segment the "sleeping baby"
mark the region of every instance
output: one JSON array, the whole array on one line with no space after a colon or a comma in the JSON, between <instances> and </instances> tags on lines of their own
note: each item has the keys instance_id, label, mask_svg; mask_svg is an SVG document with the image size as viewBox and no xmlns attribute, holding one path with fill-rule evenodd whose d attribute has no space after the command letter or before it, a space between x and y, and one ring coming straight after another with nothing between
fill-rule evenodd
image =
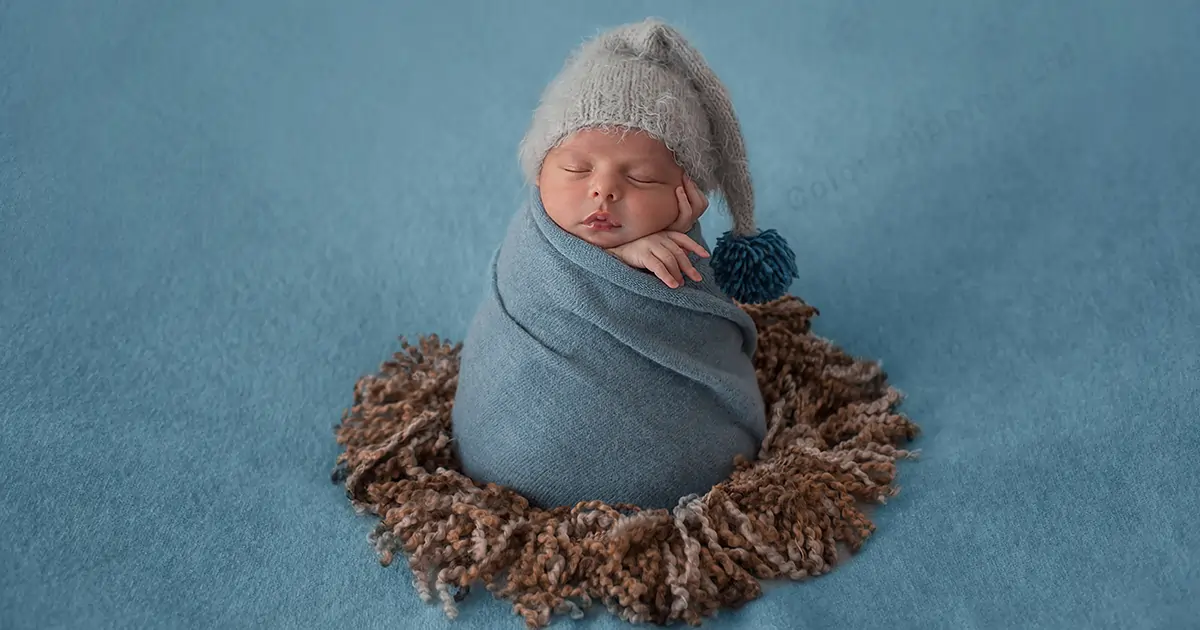
<instances>
[{"instance_id":1,"label":"sleeping baby","mask_svg":"<svg viewBox=\"0 0 1200 630\"><path fill-rule=\"evenodd\" d=\"M742 135L727 92L700 55L676 29L651 18L604 32L577 49L543 95L518 154L530 190L490 262L486 291L464 340L453 412L455 447L464 473L476 481L512 488L538 507L550 508L594 500L665 509L728 478L738 458L753 460L766 433L765 412L753 365L758 330L739 304L767 302L785 294L797 272L794 255L776 231L755 229L752 189ZM712 192L721 193L734 223L710 253L699 222Z\"/></svg>"},{"instance_id":2,"label":"sleeping baby","mask_svg":"<svg viewBox=\"0 0 1200 630\"><path fill-rule=\"evenodd\" d=\"M696 281L703 280L687 256L689 251L706 258L709 253L686 234L709 205L707 199L686 174L664 143L641 130L599 128L580 129L548 152L537 178L542 203L551 219L562 229L606 251L631 266L652 272L669 287L681 288L685 275Z\"/></svg>"}]
</instances>

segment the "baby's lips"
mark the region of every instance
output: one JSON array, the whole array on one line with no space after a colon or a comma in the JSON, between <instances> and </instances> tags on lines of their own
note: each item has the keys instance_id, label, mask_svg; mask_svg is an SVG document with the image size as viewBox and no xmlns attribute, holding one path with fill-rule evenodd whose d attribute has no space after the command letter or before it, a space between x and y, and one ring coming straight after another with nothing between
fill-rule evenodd
<instances>
[{"instance_id":1,"label":"baby's lips","mask_svg":"<svg viewBox=\"0 0 1200 630\"><path fill-rule=\"evenodd\" d=\"M601 221L609 224L614 227L620 227L621 225L620 221L615 220L611 213L597 210L586 217L583 222L585 224Z\"/></svg>"}]
</instances>

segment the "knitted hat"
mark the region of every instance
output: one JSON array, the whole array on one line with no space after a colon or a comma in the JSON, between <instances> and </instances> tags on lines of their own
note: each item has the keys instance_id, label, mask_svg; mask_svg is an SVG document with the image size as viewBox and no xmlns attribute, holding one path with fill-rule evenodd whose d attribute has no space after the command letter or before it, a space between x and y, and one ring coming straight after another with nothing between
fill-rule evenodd
<instances>
[{"instance_id":1,"label":"knitted hat","mask_svg":"<svg viewBox=\"0 0 1200 630\"><path fill-rule=\"evenodd\" d=\"M706 194L720 191L733 218L733 228L719 239L710 261L717 283L730 297L742 303L762 303L785 295L797 273L794 254L776 230L757 231L754 218L754 194L741 130L726 89L701 56L676 29L653 17L599 34L572 53L558 76L546 87L518 153L521 167L527 182L535 182L547 153L577 130L593 127L636 128L663 142L673 152L678 163Z\"/></svg>"}]
</instances>

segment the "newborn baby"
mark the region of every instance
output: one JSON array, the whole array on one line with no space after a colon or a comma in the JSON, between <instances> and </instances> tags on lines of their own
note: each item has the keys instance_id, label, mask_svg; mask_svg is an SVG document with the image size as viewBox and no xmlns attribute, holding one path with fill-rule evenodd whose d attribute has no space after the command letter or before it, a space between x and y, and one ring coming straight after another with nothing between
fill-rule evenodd
<instances>
[{"instance_id":1,"label":"newborn baby","mask_svg":"<svg viewBox=\"0 0 1200 630\"><path fill-rule=\"evenodd\" d=\"M738 456L752 461L766 432L765 410L753 363L758 334L753 321L738 305L780 298L796 273L794 255L776 232L756 230L751 185L742 137L726 91L699 55L676 30L654 19L613 29L584 44L546 90L518 153L531 195L518 210L491 261L487 291L464 340L453 412L453 436L463 472L473 480L514 489L536 506L548 508L595 500L667 509L688 496L704 493L731 474ZM708 207L708 193L720 190L735 224L710 254L698 220Z\"/></svg>"},{"instance_id":2,"label":"newborn baby","mask_svg":"<svg viewBox=\"0 0 1200 630\"><path fill-rule=\"evenodd\" d=\"M550 218L562 229L604 250L629 265L652 272L668 286L674 288L682 286L684 275L698 282L703 279L687 257L688 250L706 258L709 253L686 234L708 207L708 200L687 175L665 144L641 130L588 128L576 132L548 153L537 179L542 202Z\"/></svg>"}]
</instances>

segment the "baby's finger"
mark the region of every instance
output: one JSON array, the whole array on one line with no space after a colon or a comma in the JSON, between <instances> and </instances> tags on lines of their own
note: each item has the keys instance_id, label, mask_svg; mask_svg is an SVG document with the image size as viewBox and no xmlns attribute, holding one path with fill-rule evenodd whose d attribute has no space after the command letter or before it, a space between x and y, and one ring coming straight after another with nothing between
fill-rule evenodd
<instances>
[{"instance_id":1,"label":"baby's finger","mask_svg":"<svg viewBox=\"0 0 1200 630\"><path fill-rule=\"evenodd\" d=\"M671 241L665 241L671 250L675 258L678 263L682 273L685 274L694 281L698 282L702 282L702 277L689 260L685 251L678 245Z\"/></svg>"},{"instance_id":2,"label":"baby's finger","mask_svg":"<svg viewBox=\"0 0 1200 630\"><path fill-rule=\"evenodd\" d=\"M692 210L687 199L686 191L680 186L675 188L676 199L678 208L678 216L668 229L679 231L685 231L691 227L694 218Z\"/></svg>"},{"instance_id":3,"label":"baby's finger","mask_svg":"<svg viewBox=\"0 0 1200 630\"><path fill-rule=\"evenodd\" d=\"M685 173L684 178L684 186L689 204L697 217L702 214L708 208L709 202L707 198L699 188L697 184Z\"/></svg>"},{"instance_id":4,"label":"baby's finger","mask_svg":"<svg viewBox=\"0 0 1200 630\"><path fill-rule=\"evenodd\" d=\"M670 287L675 288L674 279L663 262L653 255L645 258L645 267L652 272L662 281Z\"/></svg>"},{"instance_id":5,"label":"baby's finger","mask_svg":"<svg viewBox=\"0 0 1200 630\"><path fill-rule=\"evenodd\" d=\"M677 288L683 284L683 277L679 267L679 262L666 244L658 244L649 251L661 261L670 273L672 281L669 285L673 288Z\"/></svg>"},{"instance_id":6,"label":"baby's finger","mask_svg":"<svg viewBox=\"0 0 1200 630\"><path fill-rule=\"evenodd\" d=\"M666 232L667 236L675 243L688 250L693 252L702 257L707 258L711 255L691 238L685 234L678 232Z\"/></svg>"}]
</instances>

